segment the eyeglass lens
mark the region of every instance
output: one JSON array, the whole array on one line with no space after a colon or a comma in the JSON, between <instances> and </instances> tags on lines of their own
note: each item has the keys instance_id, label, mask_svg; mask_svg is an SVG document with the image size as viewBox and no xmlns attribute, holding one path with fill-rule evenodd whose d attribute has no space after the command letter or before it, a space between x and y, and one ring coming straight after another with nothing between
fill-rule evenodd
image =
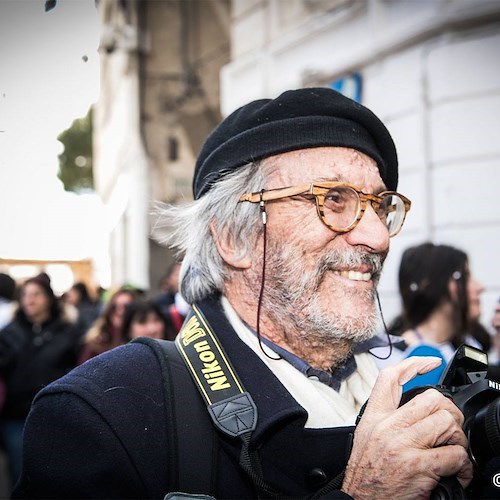
<instances>
[{"instance_id":1,"label":"eyeglass lens","mask_svg":"<svg viewBox=\"0 0 500 500\"><path fill-rule=\"evenodd\" d=\"M361 208L361 201L357 192L353 189L347 186L340 186L330 190L327 194L324 201L324 216L325 220L332 228L345 229L349 227L355 222L359 215ZM386 195L377 209L377 214L383 223L385 223L389 231L389 236L397 233L401 227L404 220L405 212L405 208L403 200L396 195Z\"/></svg>"},{"instance_id":2,"label":"eyeglass lens","mask_svg":"<svg viewBox=\"0 0 500 500\"><path fill-rule=\"evenodd\" d=\"M392 235L398 232L403 224L406 212L403 200L398 195L386 195L380 205L378 213L379 217L386 225L389 231L389 235Z\"/></svg>"},{"instance_id":3,"label":"eyeglass lens","mask_svg":"<svg viewBox=\"0 0 500 500\"><path fill-rule=\"evenodd\" d=\"M360 200L356 191L351 188L339 186L328 191L324 201L324 212L325 222L335 228L343 229L348 227L357 219L361 206Z\"/></svg>"}]
</instances>

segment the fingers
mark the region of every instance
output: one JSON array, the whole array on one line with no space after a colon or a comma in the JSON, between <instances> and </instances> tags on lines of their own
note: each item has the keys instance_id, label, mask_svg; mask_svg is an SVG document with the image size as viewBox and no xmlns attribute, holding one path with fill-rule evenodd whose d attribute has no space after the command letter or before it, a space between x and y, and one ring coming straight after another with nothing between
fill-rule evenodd
<instances>
[{"instance_id":1,"label":"fingers","mask_svg":"<svg viewBox=\"0 0 500 500\"><path fill-rule=\"evenodd\" d=\"M445 446L428 450L424 463L432 472L436 477L438 481L440 477L445 477L456 476L458 480L463 487L467 487L473 478L473 467L466 451L462 446L456 445L454 446Z\"/></svg>"},{"instance_id":2,"label":"fingers","mask_svg":"<svg viewBox=\"0 0 500 500\"><path fill-rule=\"evenodd\" d=\"M372 391L367 407L370 411L384 413L391 412L398 408L401 399L402 391L402 386L417 375L429 372L437 367L441 364L441 359L434 357L419 357L415 356L406 359L402 362L396 365L388 367L382 370L379 375Z\"/></svg>"},{"instance_id":3,"label":"fingers","mask_svg":"<svg viewBox=\"0 0 500 500\"><path fill-rule=\"evenodd\" d=\"M474 471L472 463L466 452L466 457L464 457L461 468L455 473L455 475L462 486L462 487L466 488L471 482L473 478Z\"/></svg>"},{"instance_id":4,"label":"fingers","mask_svg":"<svg viewBox=\"0 0 500 500\"><path fill-rule=\"evenodd\" d=\"M468 444L467 438L462 430L461 426L450 412L446 410L439 410L423 419L418 421L411 426L411 430L414 436L413 438L414 442L413 446L422 449L439 447L445 445L457 445L466 449Z\"/></svg>"},{"instance_id":5,"label":"fingers","mask_svg":"<svg viewBox=\"0 0 500 500\"><path fill-rule=\"evenodd\" d=\"M446 397L438 391L434 389L428 389L417 395L405 404L398 410L397 417L399 421L411 425L429 415L439 411L445 410L451 415L458 426L462 427L464 421L464 417L462 413L453 402L450 398Z\"/></svg>"},{"instance_id":6,"label":"fingers","mask_svg":"<svg viewBox=\"0 0 500 500\"><path fill-rule=\"evenodd\" d=\"M366 454L354 460L349 461L342 490L357 499L392 498L413 500L417 498L428 498L442 477L456 477L463 487L467 487L472 480L473 470L466 451L461 445L451 445L432 449L422 450L402 450L398 452L390 447L385 453L380 453L366 461ZM395 475L388 473L388 471L396 471Z\"/></svg>"}]
</instances>

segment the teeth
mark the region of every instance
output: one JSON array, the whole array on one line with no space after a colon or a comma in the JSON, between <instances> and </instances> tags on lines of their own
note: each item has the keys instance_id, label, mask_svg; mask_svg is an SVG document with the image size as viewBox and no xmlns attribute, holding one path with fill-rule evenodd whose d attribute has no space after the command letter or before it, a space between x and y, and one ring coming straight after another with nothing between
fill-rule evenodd
<instances>
[{"instance_id":1,"label":"teeth","mask_svg":"<svg viewBox=\"0 0 500 500\"><path fill-rule=\"evenodd\" d=\"M351 280L358 281L366 281L364 282L370 281L371 277L371 273L364 273L357 271L350 270L348 271L344 271L338 272L337 270L336 274L338 274L343 277L345 277Z\"/></svg>"}]
</instances>

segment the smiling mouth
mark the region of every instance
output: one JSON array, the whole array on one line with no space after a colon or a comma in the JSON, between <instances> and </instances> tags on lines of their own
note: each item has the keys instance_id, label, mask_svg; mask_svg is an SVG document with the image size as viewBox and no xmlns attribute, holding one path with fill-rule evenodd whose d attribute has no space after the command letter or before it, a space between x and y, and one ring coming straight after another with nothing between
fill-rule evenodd
<instances>
[{"instance_id":1,"label":"smiling mouth","mask_svg":"<svg viewBox=\"0 0 500 500\"><path fill-rule=\"evenodd\" d=\"M345 270L341 271L334 271L334 274L348 279L350 280L357 281L369 282L372 278L372 274L368 272L363 272L351 270Z\"/></svg>"}]
</instances>

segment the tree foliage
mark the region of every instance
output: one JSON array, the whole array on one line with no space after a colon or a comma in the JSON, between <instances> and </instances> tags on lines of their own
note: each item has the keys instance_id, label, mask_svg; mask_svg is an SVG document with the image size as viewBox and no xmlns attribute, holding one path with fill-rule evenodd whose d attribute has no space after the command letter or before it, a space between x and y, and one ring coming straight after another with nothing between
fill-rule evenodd
<instances>
[{"instance_id":1,"label":"tree foliage","mask_svg":"<svg viewBox=\"0 0 500 500\"><path fill-rule=\"evenodd\" d=\"M93 189L92 150L92 107L85 117L76 119L72 123L71 127L63 131L57 138L64 145L64 151L58 156L59 162L59 171L58 176L64 184L64 188L68 191L79 192Z\"/></svg>"}]
</instances>

